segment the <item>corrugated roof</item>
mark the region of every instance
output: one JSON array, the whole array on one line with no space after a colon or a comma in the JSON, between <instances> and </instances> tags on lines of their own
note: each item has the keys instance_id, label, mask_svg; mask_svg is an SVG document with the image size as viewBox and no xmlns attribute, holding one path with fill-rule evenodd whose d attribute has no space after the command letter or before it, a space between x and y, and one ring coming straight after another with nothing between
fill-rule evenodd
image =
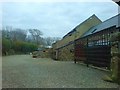
<instances>
[{"instance_id":1,"label":"corrugated roof","mask_svg":"<svg viewBox=\"0 0 120 90\"><path fill-rule=\"evenodd\" d=\"M119 14L115 16L97 25L93 27L88 31L84 34L83 35L82 37L85 37L86 36L100 31L113 26L120 27L120 14Z\"/></svg>"}]
</instances>

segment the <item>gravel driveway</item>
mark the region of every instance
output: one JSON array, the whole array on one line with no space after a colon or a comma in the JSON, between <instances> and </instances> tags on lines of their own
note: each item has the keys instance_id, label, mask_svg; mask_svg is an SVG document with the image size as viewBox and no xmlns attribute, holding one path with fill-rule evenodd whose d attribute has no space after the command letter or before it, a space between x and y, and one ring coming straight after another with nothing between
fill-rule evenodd
<instances>
[{"instance_id":1,"label":"gravel driveway","mask_svg":"<svg viewBox=\"0 0 120 90\"><path fill-rule=\"evenodd\" d=\"M51 59L43 58L34 59L29 55L15 55L11 56L3 57L2 63L2 87L5 88L114 88L118 87L118 85L114 83L111 83L103 81L102 78L104 76L108 73L107 72L91 68L87 68L86 66L78 64L75 64L71 61L55 61Z\"/></svg>"}]
</instances>

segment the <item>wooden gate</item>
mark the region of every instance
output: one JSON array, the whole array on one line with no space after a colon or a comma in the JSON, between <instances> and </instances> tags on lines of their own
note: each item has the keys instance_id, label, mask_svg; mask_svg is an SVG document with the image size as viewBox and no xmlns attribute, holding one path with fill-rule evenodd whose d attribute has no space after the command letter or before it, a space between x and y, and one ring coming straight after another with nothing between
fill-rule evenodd
<instances>
[{"instance_id":1,"label":"wooden gate","mask_svg":"<svg viewBox=\"0 0 120 90\"><path fill-rule=\"evenodd\" d=\"M85 47L81 45L77 45L76 43L75 48L75 56L74 54L75 58L74 56L75 60L75 64L76 62L77 61L85 61L86 59Z\"/></svg>"},{"instance_id":2,"label":"wooden gate","mask_svg":"<svg viewBox=\"0 0 120 90\"><path fill-rule=\"evenodd\" d=\"M79 45L75 45L75 62L78 61L82 61L87 64L92 64L93 66L104 67L108 67L109 68L110 67L111 57L111 53L109 52L111 52L110 48L111 50L110 46L106 45L102 45L87 47Z\"/></svg>"},{"instance_id":3,"label":"wooden gate","mask_svg":"<svg viewBox=\"0 0 120 90\"><path fill-rule=\"evenodd\" d=\"M86 63L91 64L95 66L104 67L108 67L109 69L110 66L111 58L111 54L110 50L111 52L110 48L111 50L110 46L104 45L99 46L87 47L85 51L86 51L86 55L87 59L86 59L85 63L88 62Z\"/></svg>"}]
</instances>

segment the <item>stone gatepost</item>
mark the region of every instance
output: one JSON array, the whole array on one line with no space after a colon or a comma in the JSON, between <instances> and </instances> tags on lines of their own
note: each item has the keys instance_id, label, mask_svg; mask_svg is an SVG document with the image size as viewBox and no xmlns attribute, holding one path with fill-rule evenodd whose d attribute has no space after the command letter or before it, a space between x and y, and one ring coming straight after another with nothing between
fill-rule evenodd
<instances>
[{"instance_id":1,"label":"stone gatepost","mask_svg":"<svg viewBox=\"0 0 120 90\"><path fill-rule=\"evenodd\" d=\"M118 82L120 85L120 32L118 32L112 35L110 40L111 42L111 77L114 82Z\"/></svg>"}]
</instances>

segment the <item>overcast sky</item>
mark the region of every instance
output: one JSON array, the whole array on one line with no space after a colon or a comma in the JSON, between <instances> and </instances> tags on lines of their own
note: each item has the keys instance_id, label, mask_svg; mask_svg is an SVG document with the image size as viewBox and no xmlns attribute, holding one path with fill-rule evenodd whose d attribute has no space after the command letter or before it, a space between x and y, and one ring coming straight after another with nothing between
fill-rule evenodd
<instances>
[{"instance_id":1,"label":"overcast sky","mask_svg":"<svg viewBox=\"0 0 120 90\"><path fill-rule=\"evenodd\" d=\"M11 26L14 28L31 29L29 28L37 29L41 30L43 32L43 36L48 37L48 36L53 37L62 37L76 26L88 18L92 15L95 14L103 21L108 19L118 14L118 5L113 2L33 2L4 2L6 3L2 3L2 22L3 26Z\"/></svg>"}]
</instances>

